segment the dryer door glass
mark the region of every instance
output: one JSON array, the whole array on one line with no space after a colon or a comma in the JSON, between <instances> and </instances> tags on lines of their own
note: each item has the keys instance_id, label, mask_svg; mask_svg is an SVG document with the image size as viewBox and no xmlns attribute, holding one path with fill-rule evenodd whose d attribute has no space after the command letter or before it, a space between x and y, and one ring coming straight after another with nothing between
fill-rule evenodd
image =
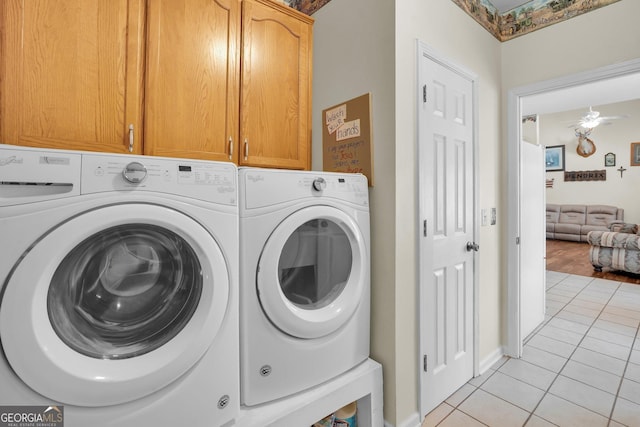
<instances>
[{"instance_id":1,"label":"dryer door glass","mask_svg":"<svg viewBox=\"0 0 640 427\"><path fill-rule=\"evenodd\" d=\"M295 337L313 339L330 334L345 324L363 302L368 304L368 260L364 237L353 218L341 210L327 206L311 206L294 212L277 225L265 244L258 262L256 280L256 289L261 306L270 321L281 330Z\"/></svg>"},{"instance_id":2,"label":"dryer door glass","mask_svg":"<svg viewBox=\"0 0 640 427\"><path fill-rule=\"evenodd\" d=\"M166 228L149 224L125 224L106 229L82 241L63 259L52 278L47 297L47 309L51 325L60 339L77 352L97 359L124 359L147 353L165 344L184 328L197 307L203 288L202 268L195 252L183 238Z\"/></svg>"},{"instance_id":3,"label":"dryer door glass","mask_svg":"<svg viewBox=\"0 0 640 427\"><path fill-rule=\"evenodd\" d=\"M348 237L339 225L329 219L314 219L304 223L295 230L287 240L283 248L279 259L278 270L280 285L283 294L296 306L306 309L318 309L326 306L335 300L344 289L350 275L352 264L352 254L351 245Z\"/></svg>"}]
</instances>

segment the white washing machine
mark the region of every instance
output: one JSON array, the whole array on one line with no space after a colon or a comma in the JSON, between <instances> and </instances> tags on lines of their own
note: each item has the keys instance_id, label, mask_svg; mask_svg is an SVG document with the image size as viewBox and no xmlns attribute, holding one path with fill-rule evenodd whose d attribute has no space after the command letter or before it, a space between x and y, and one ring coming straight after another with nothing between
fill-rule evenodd
<instances>
[{"instance_id":1,"label":"white washing machine","mask_svg":"<svg viewBox=\"0 0 640 427\"><path fill-rule=\"evenodd\" d=\"M296 393L327 381L349 370L368 358L370 338L370 258L368 188L364 175L247 168L239 168L240 255L241 402L249 407Z\"/></svg>"},{"instance_id":2,"label":"white washing machine","mask_svg":"<svg viewBox=\"0 0 640 427\"><path fill-rule=\"evenodd\" d=\"M53 407L63 410L65 427L108 426L219 426L233 423L239 411L238 254L237 169L234 164L152 157L46 150L0 145L0 283L1 287L0 314L0 407L11 405Z\"/></svg>"}]
</instances>

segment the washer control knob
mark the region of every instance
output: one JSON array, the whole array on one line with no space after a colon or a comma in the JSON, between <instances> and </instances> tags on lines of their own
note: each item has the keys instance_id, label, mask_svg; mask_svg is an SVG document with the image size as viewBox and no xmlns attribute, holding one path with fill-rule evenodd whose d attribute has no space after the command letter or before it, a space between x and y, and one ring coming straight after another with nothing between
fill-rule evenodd
<instances>
[{"instance_id":1,"label":"washer control knob","mask_svg":"<svg viewBox=\"0 0 640 427\"><path fill-rule=\"evenodd\" d=\"M146 167L142 164L138 162L131 162L125 166L122 174L125 180L131 183L136 184L141 183L145 179L147 175L147 171Z\"/></svg>"},{"instance_id":2,"label":"washer control knob","mask_svg":"<svg viewBox=\"0 0 640 427\"><path fill-rule=\"evenodd\" d=\"M313 189L319 192L323 191L326 188L327 184L324 178L320 177L318 178L316 178L313 182Z\"/></svg>"}]
</instances>

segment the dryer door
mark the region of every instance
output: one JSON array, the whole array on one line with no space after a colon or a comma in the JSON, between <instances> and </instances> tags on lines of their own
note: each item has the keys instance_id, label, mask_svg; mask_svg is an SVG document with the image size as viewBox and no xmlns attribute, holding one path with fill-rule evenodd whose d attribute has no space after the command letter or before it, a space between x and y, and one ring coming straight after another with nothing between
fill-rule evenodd
<instances>
[{"instance_id":1,"label":"dryer door","mask_svg":"<svg viewBox=\"0 0 640 427\"><path fill-rule=\"evenodd\" d=\"M257 276L257 287L260 301L264 311L274 325L286 333L296 337L308 339L318 338L332 333L346 323L358 308L368 278L366 248L362 233L353 219L341 210L327 206L312 206L295 212L279 224L267 241L259 260Z\"/></svg>"},{"instance_id":2,"label":"dryer door","mask_svg":"<svg viewBox=\"0 0 640 427\"><path fill-rule=\"evenodd\" d=\"M222 324L229 300L229 272L220 247L206 229L189 217L173 209L149 204L125 204L105 207L83 213L61 224L40 239L26 252L9 277L0 309L0 332L4 351L11 366L20 378L34 390L56 401L79 406L104 406L130 401L152 393L172 382L197 362L211 344Z\"/></svg>"}]
</instances>

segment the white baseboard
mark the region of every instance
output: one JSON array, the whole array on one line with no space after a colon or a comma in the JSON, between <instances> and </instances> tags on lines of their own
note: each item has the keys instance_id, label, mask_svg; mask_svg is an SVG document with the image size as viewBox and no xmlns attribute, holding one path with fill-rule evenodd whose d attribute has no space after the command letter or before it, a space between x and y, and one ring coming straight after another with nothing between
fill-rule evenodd
<instances>
[{"instance_id":1,"label":"white baseboard","mask_svg":"<svg viewBox=\"0 0 640 427\"><path fill-rule=\"evenodd\" d=\"M504 347L499 347L482 360L480 361L479 368L479 374L482 374L492 367L497 361L505 355ZM421 427L421 421L419 413L415 412L397 426L400 427ZM384 427L394 427L393 425L385 420L384 423Z\"/></svg>"},{"instance_id":2,"label":"white baseboard","mask_svg":"<svg viewBox=\"0 0 640 427\"><path fill-rule=\"evenodd\" d=\"M420 427L421 425L420 417L418 412L414 412L416 413L411 414L408 418L399 424L398 427ZM395 427L390 423L385 420L384 423L384 427Z\"/></svg>"},{"instance_id":3,"label":"white baseboard","mask_svg":"<svg viewBox=\"0 0 640 427\"><path fill-rule=\"evenodd\" d=\"M481 375L494 365L497 361L505 355L504 347L498 347L484 359L480 361L479 368L479 374Z\"/></svg>"}]
</instances>

